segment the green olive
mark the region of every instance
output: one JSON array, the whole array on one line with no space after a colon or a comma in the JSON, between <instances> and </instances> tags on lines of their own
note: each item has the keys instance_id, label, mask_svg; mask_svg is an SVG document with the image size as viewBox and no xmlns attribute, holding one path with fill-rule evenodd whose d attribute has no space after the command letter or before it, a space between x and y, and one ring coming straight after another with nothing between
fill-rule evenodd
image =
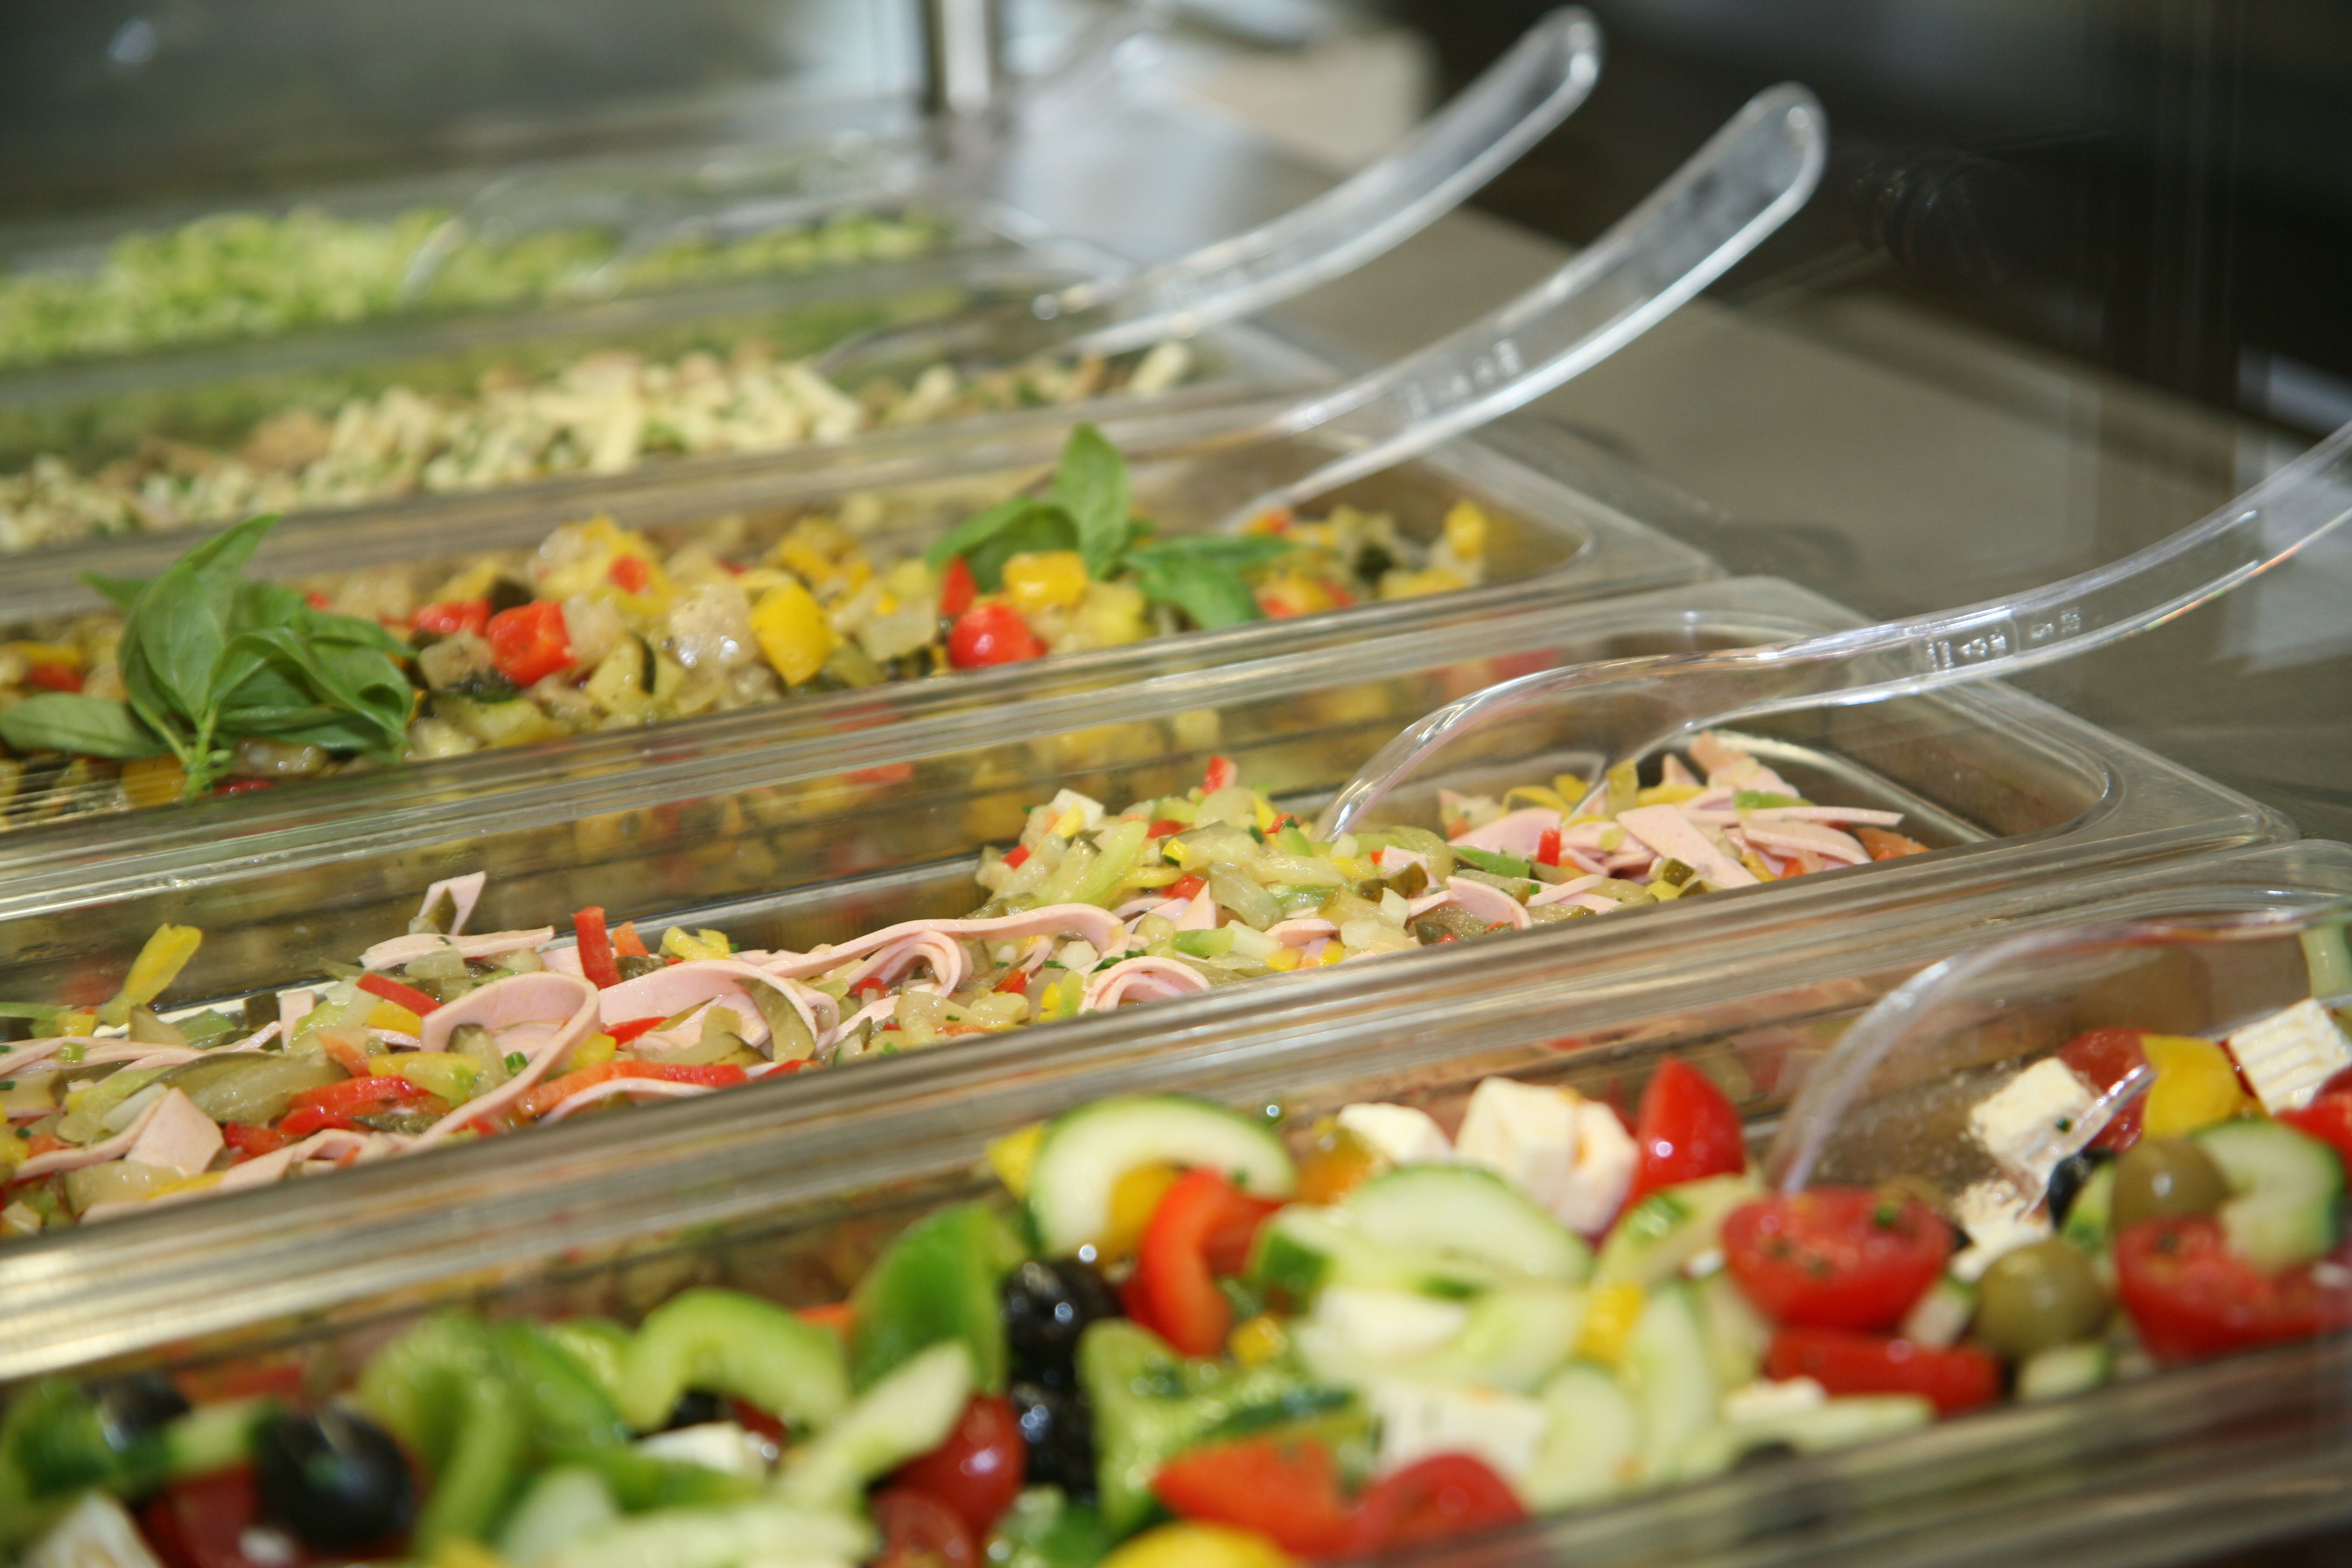
<instances>
[{"instance_id":1,"label":"green olive","mask_svg":"<svg viewBox=\"0 0 2352 1568\"><path fill-rule=\"evenodd\" d=\"M2205 1215L2216 1212L2230 1196L2227 1181L2210 1157L2194 1141L2143 1139L2117 1162L2112 1207L2113 1228L2118 1234L2149 1219Z\"/></svg>"},{"instance_id":2,"label":"green olive","mask_svg":"<svg viewBox=\"0 0 2352 1568\"><path fill-rule=\"evenodd\" d=\"M2063 1239L2050 1238L2005 1253L1990 1267L1979 1282L1976 1326L1978 1333L2006 1357L2016 1361L2048 1347L2087 1337L2099 1328L2109 1311L2106 1293L2082 1251Z\"/></svg>"}]
</instances>

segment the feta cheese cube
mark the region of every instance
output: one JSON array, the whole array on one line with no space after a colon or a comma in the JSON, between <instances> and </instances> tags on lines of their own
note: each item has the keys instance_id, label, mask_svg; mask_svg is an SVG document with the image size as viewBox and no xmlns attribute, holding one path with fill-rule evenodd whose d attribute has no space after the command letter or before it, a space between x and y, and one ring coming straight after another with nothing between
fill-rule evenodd
<instances>
[{"instance_id":1,"label":"feta cheese cube","mask_svg":"<svg viewBox=\"0 0 2352 1568\"><path fill-rule=\"evenodd\" d=\"M691 1465L726 1474L757 1479L765 1479L775 1452L765 1439L730 1420L693 1425L640 1438L635 1445L636 1450L650 1457Z\"/></svg>"},{"instance_id":2,"label":"feta cheese cube","mask_svg":"<svg viewBox=\"0 0 2352 1568\"><path fill-rule=\"evenodd\" d=\"M2047 1057L2022 1071L1970 1110L1969 1121L1972 1133L2021 1189L2038 1199L2056 1164L2095 1135L2097 1128L2090 1123L2099 1093L2063 1060Z\"/></svg>"},{"instance_id":3,"label":"feta cheese cube","mask_svg":"<svg viewBox=\"0 0 2352 1568\"><path fill-rule=\"evenodd\" d=\"M2045 1238L2053 1232L2045 1214L2041 1212L2039 1196L2028 1194L2008 1181L1992 1179L1971 1185L1954 1201L1954 1214L1971 1243L1953 1257L1948 1268L1953 1277L1972 1286L1993 1262L2007 1252Z\"/></svg>"},{"instance_id":4,"label":"feta cheese cube","mask_svg":"<svg viewBox=\"0 0 2352 1568\"><path fill-rule=\"evenodd\" d=\"M1470 1321L1470 1309L1464 1304L1397 1289L1333 1285L1325 1289L1316 1301L1313 1319L1327 1331L1335 1348L1377 1362L1406 1360L1433 1351L1461 1334Z\"/></svg>"},{"instance_id":5,"label":"feta cheese cube","mask_svg":"<svg viewBox=\"0 0 2352 1568\"><path fill-rule=\"evenodd\" d=\"M1445 1163L1453 1160L1453 1148L1440 1126L1426 1113L1415 1108L1384 1103L1355 1103L1343 1107L1337 1117L1338 1124L1395 1165Z\"/></svg>"},{"instance_id":6,"label":"feta cheese cube","mask_svg":"<svg viewBox=\"0 0 2352 1568\"><path fill-rule=\"evenodd\" d=\"M1722 1401L1722 1416L1732 1424L1769 1422L1817 1408L1827 1401L1826 1388L1813 1379L1802 1376L1782 1381L1758 1380L1727 1393Z\"/></svg>"},{"instance_id":7,"label":"feta cheese cube","mask_svg":"<svg viewBox=\"0 0 2352 1568\"><path fill-rule=\"evenodd\" d=\"M1492 1171L1511 1182L1570 1228L1589 1235L1605 1226L1629 1187L1637 1152L1632 1138L1611 1110L1567 1090L1490 1077L1474 1091L1456 1143L1456 1158Z\"/></svg>"},{"instance_id":8,"label":"feta cheese cube","mask_svg":"<svg viewBox=\"0 0 2352 1568\"><path fill-rule=\"evenodd\" d=\"M1101 803L1081 794L1065 788L1058 791L1048 804L1056 834L1066 838L1080 831L1090 831L1101 826L1107 813ZM1066 822L1072 824L1066 832L1061 826Z\"/></svg>"},{"instance_id":9,"label":"feta cheese cube","mask_svg":"<svg viewBox=\"0 0 2352 1568\"><path fill-rule=\"evenodd\" d=\"M2318 1000L2308 998L2231 1034L2227 1045L2268 1113L2304 1108L2328 1079L2352 1065L2352 1041Z\"/></svg>"},{"instance_id":10,"label":"feta cheese cube","mask_svg":"<svg viewBox=\"0 0 2352 1568\"><path fill-rule=\"evenodd\" d=\"M1380 1429L1378 1468L1384 1475L1440 1453L1469 1454L1482 1460L1514 1483L1531 1470L1549 1422L1542 1405L1528 1396L1473 1386L1424 1384L1392 1379L1375 1385L1370 1402Z\"/></svg>"},{"instance_id":11,"label":"feta cheese cube","mask_svg":"<svg viewBox=\"0 0 2352 1568\"><path fill-rule=\"evenodd\" d=\"M59 1520L25 1560L28 1568L161 1568L158 1561L121 1504L98 1491L89 1491Z\"/></svg>"}]
</instances>

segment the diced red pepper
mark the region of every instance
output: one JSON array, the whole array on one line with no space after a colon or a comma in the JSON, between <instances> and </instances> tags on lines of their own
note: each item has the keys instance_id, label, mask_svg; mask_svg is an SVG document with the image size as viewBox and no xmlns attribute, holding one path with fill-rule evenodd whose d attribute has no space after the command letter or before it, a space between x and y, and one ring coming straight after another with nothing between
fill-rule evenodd
<instances>
[{"instance_id":1,"label":"diced red pepper","mask_svg":"<svg viewBox=\"0 0 2352 1568\"><path fill-rule=\"evenodd\" d=\"M233 1122L225 1124L222 1129L225 1143L237 1153L238 1163L275 1152L290 1142L285 1134L274 1129L251 1123Z\"/></svg>"},{"instance_id":2,"label":"diced red pepper","mask_svg":"<svg viewBox=\"0 0 2352 1568\"><path fill-rule=\"evenodd\" d=\"M611 933L614 952L616 957L646 957L651 955L631 921L614 929Z\"/></svg>"},{"instance_id":3,"label":"diced red pepper","mask_svg":"<svg viewBox=\"0 0 2352 1568\"><path fill-rule=\"evenodd\" d=\"M630 595L642 595L650 583L650 571L645 560L634 554L623 554L615 559L608 571L608 577L613 584Z\"/></svg>"},{"instance_id":4,"label":"diced red pepper","mask_svg":"<svg viewBox=\"0 0 2352 1568\"><path fill-rule=\"evenodd\" d=\"M1204 791L1212 793L1223 788L1231 787L1238 782L1238 765L1227 758L1213 755L1204 773Z\"/></svg>"},{"instance_id":5,"label":"diced red pepper","mask_svg":"<svg viewBox=\"0 0 2352 1568\"><path fill-rule=\"evenodd\" d=\"M1158 819L1150 823L1147 830L1149 837L1159 838L1170 837L1188 830L1188 825L1171 819Z\"/></svg>"},{"instance_id":6,"label":"diced red pepper","mask_svg":"<svg viewBox=\"0 0 2352 1568\"><path fill-rule=\"evenodd\" d=\"M998 993L1018 994L1025 993L1032 975L1026 969L1015 969L992 988Z\"/></svg>"},{"instance_id":7,"label":"diced red pepper","mask_svg":"<svg viewBox=\"0 0 2352 1568\"><path fill-rule=\"evenodd\" d=\"M939 604L940 613L943 618L957 620L969 609L977 594L977 584L969 566L962 557L958 556L950 563L943 574Z\"/></svg>"},{"instance_id":8,"label":"diced red pepper","mask_svg":"<svg viewBox=\"0 0 2352 1568\"><path fill-rule=\"evenodd\" d=\"M291 1142L330 1128L352 1129L355 1116L398 1104L440 1107L443 1102L427 1091L400 1077L386 1075L348 1079L341 1082L304 1091L294 1097L293 1108L278 1124L277 1130Z\"/></svg>"},{"instance_id":9,"label":"diced red pepper","mask_svg":"<svg viewBox=\"0 0 2352 1568\"><path fill-rule=\"evenodd\" d=\"M304 596L307 604L313 609L323 611L329 609L331 601L323 591L312 589L305 592Z\"/></svg>"},{"instance_id":10,"label":"diced red pepper","mask_svg":"<svg viewBox=\"0 0 2352 1568\"><path fill-rule=\"evenodd\" d=\"M1170 899L1181 899L1189 900L1197 897L1207 886L1204 877L1197 875L1188 875L1169 885L1166 890Z\"/></svg>"},{"instance_id":11,"label":"diced red pepper","mask_svg":"<svg viewBox=\"0 0 2352 1568\"><path fill-rule=\"evenodd\" d=\"M1041 658L1046 649L1017 610L1006 603L974 603L956 618L948 637L949 661L957 668L978 668Z\"/></svg>"},{"instance_id":12,"label":"diced red pepper","mask_svg":"<svg viewBox=\"0 0 2352 1568\"><path fill-rule=\"evenodd\" d=\"M631 1079L696 1084L715 1088L729 1087L747 1081L744 1068L729 1064L693 1065L613 1060L571 1073L537 1087L518 1104L517 1111L527 1119L542 1116L564 1100L584 1089L617 1079Z\"/></svg>"},{"instance_id":13,"label":"diced red pepper","mask_svg":"<svg viewBox=\"0 0 2352 1568\"><path fill-rule=\"evenodd\" d=\"M358 988L406 1009L421 1017L434 1011L440 1004L428 994L372 971L357 982Z\"/></svg>"},{"instance_id":14,"label":"diced red pepper","mask_svg":"<svg viewBox=\"0 0 2352 1568\"><path fill-rule=\"evenodd\" d=\"M1535 859L1538 864L1556 867L1561 863L1562 834L1559 828L1545 829L1539 838Z\"/></svg>"},{"instance_id":15,"label":"diced red pepper","mask_svg":"<svg viewBox=\"0 0 2352 1568\"><path fill-rule=\"evenodd\" d=\"M33 684L52 691L65 693L80 693L83 686L83 678L80 672L69 665L55 662L45 662L33 664L27 673L27 678Z\"/></svg>"},{"instance_id":16,"label":"diced red pepper","mask_svg":"<svg viewBox=\"0 0 2352 1568\"><path fill-rule=\"evenodd\" d=\"M417 610L411 618L411 629L445 637L464 633L483 636L490 618L488 602L484 597L429 604Z\"/></svg>"},{"instance_id":17,"label":"diced red pepper","mask_svg":"<svg viewBox=\"0 0 2352 1568\"><path fill-rule=\"evenodd\" d=\"M506 610L490 618L484 634L499 670L519 687L527 687L570 666L573 657L560 604L543 600Z\"/></svg>"},{"instance_id":18,"label":"diced red pepper","mask_svg":"<svg viewBox=\"0 0 2352 1568\"><path fill-rule=\"evenodd\" d=\"M591 905L574 912L577 949L583 976L600 989L618 984L621 978L612 943L607 933L604 908Z\"/></svg>"},{"instance_id":19,"label":"diced red pepper","mask_svg":"<svg viewBox=\"0 0 2352 1568\"><path fill-rule=\"evenodd\" d=\"M1176 1181L1153 1211L1139 1243L1134 1285L1139 1320L1185 1355L1212 1356L1222 1349L1232 1318L1232 1308L1213 1280L1221 1264L1228 1273L1239 1268L1257 1227L1280 1204L1241 1193L1214 1170L1196 1167Z\"/></svg>"},{"instance_id":20,"label":"diced red pepper","mask_svg":"<svg viewBox=\"0 0 2352 1568\"><path fill-rule=\"evenodd\" d=\"M1017 868L1030 858L1032 852L1029 847L1025 844L1017 846L1004 856L1003 864L1010 868Z\"/></svg>"}]
</instances>

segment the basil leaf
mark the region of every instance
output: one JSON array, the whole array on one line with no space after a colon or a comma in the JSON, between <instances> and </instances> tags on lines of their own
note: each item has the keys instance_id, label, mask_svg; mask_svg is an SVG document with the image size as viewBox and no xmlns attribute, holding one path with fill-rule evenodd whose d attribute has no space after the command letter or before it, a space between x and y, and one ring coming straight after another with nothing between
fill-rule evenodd
<instances>
[{"instance_id":1,"label":"basil leaf","mask_svg":"<svg viewBox=\"0 0 2352 1568\"><path fill-rule=\"evenodd\" d=\"M1076 544L1090 577L1105 581L1113 574L1128 541L1131 510L1129 476L1126 461L1115 447L1091 424L1076 426L1065 444L1051 488L1050 499L1066 513L1075 526Z\"/></svg>"},{"instance_id":2,"label":"basil leaf","mask_svg":"<svg viewBox=\"0 0 2352 1568\"><path fill-rule=\"evenodd\" d=\"M1029 498L1014 498L966 521L926 552L926 561L936 570L948 560L961 555L982 591L995 592L1001 588L1003 565L1016 552L1076 549L1076 531L1066 513L1055 504Z\"/></svg>"},{"instance_id":3,"label":"basil leaf","mask_svg":"<svg viewBox=\"0 0 2352 1568\"><path fill-rule=\"evenodd\" d=\"M161 755L171 750L123 701L67 693L42 693L0 712L0 739L18 752L52 751L126 760Z\"/></svg>"},{"instance_id":4,"label":"basil leaf","mask_svg":"<svg viewBox=\"0 0 2352 1568\"><path fill-rule=\"evenodd\" d=\"M1248 583L1234 568L1213 560L1181 554L1160 558L1142 566L1136 584L1149 600L1174 605L1201 627L1210 629L1247 623L1264 618Z\"/></svg>"},{"instance_id":5,"label":"basil leaf","mask_svg":"<svg viewBox=\"0 0 2352 1568\"><path fill-rule=\"evenodd\" d=\"M119 611L128 613L150 580L109 576L92 572L79 574L79 580L105 597Z\"/></svg>"},{"instance_id":6,"label":"basil leaf","mask_svg":"<svg viewBox=\"0 0 2352 1568\"><path fill-rule=\"evenodd\" d=\"M278 517L267 514L238 524L197 547L147 584L130 612L136 622L137 647L153 685L177 713L201 728L203 717L212 706L216 668L232 635L230 624L238 596L242 567Z\"/></svg>"},{"instance_id":7,"label":"basil leaf","mask_svg":"<svg viewBox=\"0 0 2352 1568\"><path fill-rule=\"evenodd\" d=\"M1140 567L1160 563L1205 562L1237 570L1268 563L1292 552L1295 547L1286 542L1271 537L1200 534L1184 536L1137 545L1128 552L1129 563Z\"/></svg>"},{"instance_id":8,"label":"basil leaf","mask_svg":"<svg viewBox=\"0 0 2352 1568\"><path fill-rule=\"evenodd\" d=\"M309 641L318 646L341 646L377 651L396 661L404 661L415 655L411 645L376 622L349 616L319 611L305 604L294 623Z\"/></svg>"}]
</instances>

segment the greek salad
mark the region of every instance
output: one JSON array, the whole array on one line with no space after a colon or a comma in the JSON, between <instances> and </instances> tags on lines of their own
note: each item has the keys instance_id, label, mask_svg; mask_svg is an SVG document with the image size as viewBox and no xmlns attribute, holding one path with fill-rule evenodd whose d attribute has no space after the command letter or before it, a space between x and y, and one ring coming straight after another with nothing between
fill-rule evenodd
<instances>
[{"instance_id":1,"label":"greek salad","mask_svg":"<svg viewBox=\"0 0 2352 1568\"><path fill-rule=\"evenodd\" d=\"M844 1301L790 1310L755 1294L706 1286L673 1295L632 1327L597 1317L543 1322L446 1310L414 1322L328 1396L197 1373L203 1402L159 1373L23 1388L0 1424L0 1510L31 1564L237 1568L362 1560L539 1568L859 1563L1241 1568L1381 1554L1698 1479L1774 1455L1879 1442L2002 1402L2058 1398L2175 1364L2352 1327L2343 1202L2352 1144L2352 1046L2341 1017L2306 1001L2214 1041L2102 1030L2004 1079L1969 1110L1965 1137L2003 1172L2003 1205L1937 1206L1919 1182L1768 1193L1754 1176L1735 1104L1696 1067L1663 1058L1631 1114L1557 1086L1489 1077L1457 1104L1354 1103L1306 1124L1175 1096L1128 1096L1080 1106L990 1147L996 1195L935 1210L887 1243Z\"/></svg>"},{"instance_id":2,"label":"greek salad","mask_svg":"<svg viewBox=\"0 0 2352 1568\"><path fill-rule=\"evenodd\" d=\"M1423 546L1386 515L1339 506L1319 520L1269 515L1244 536L1158 536L1134 508L1125 458L1090 425L1070 436L1046 496L1003 500L960 522L924 552L871 542L894 525L883 500L869 493L724 549L716 532L669 550L602 518L560 526L533 552L492 552L425 569L376 568L265 589L237 574L271 521L258 518L215 538L150 584L88 577L118 606L34 640L0 644L0 823L133 805L340 771L356 761L425 760L1122 644L1160 636L1460 590L1483 580L1492 520L1472 501L1457 501ZM190 604L215 602L236 630L274 637L265 665L214 664L209 642L185 657L167 629ZM308 700L258 700L262 685Z\"/></svg>"},{"instance_id":3,"label":"greek salad","mask_svg":"<svg viewBox=\"0 0 2352 1568\"><path fill-rule=\"evenodd\" d=\"M418 206L387 220L341 218L310 206L278 216L239 211L213 215L168 231L133 233L116 240L95 268L36 268L0 275L0 366L23 366L214 341L270 337L305 328L341 325L422 310L450 310L583 299L739 278L794 274L913 257L941 243L946 226L931 216L841 215L814 227L782 227L731 242L693 235L623 255L614 232L589 226L552 229L499 245L454 228L450 210ZM444 254L424 288L412 289L412 276L429 246Z\"/></svg>"},{"instance_id":4,"label":"greek salad","mask_svg":"<svg viewBox=\"0 0 2352 1568\"><path fill-rule=\"evenodd\" d=\"M239 1006L158 1007L204 939L194 927L162 926L103 1002L0 1001L0 1110L1 1237L16 1237L646 1102L706 1095L752 1080L1210 990L1220 985L1629 910L1921 851L1887 811L1811 804L1727 737L1706 734L1646 787L1628 767L1589 788L1570 775L1494 797L1441 796L1444 833L1409 826L1318 839L1220 758L1187 794L1138 802L1118 813L1069 790L1031 811L1017 844L984 854L975 874L985 900L965 918L911 920L807 952L745 948L721 931L671 927L654 940L598 907L575 910L562 939L553 925L480 933L469 928L488 879L483 872L433 884L407 929Z\"/></svg>"}]
</instances>

